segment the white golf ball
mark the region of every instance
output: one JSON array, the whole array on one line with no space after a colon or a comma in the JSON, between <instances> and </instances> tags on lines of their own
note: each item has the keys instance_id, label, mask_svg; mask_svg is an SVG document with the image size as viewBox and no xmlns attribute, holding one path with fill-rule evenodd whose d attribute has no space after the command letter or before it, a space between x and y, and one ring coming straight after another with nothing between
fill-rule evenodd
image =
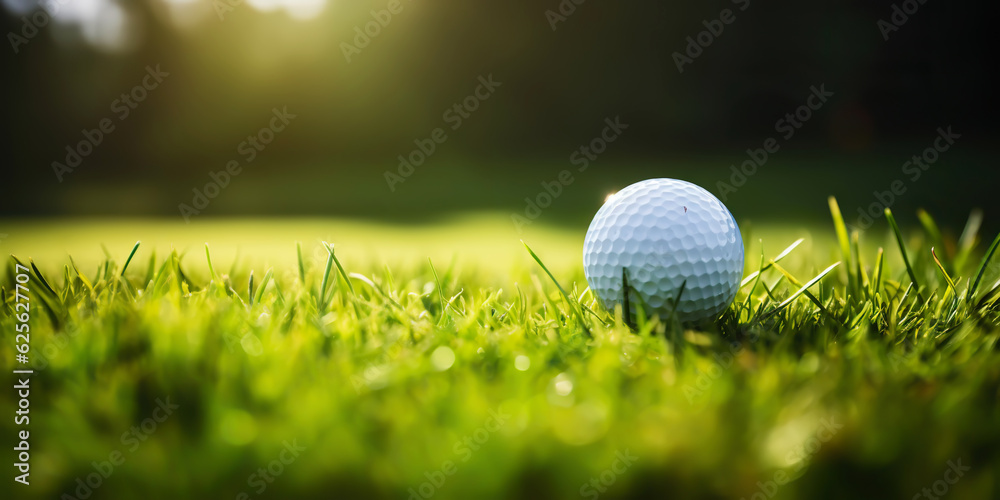
<instances>
[{"instance_id":1,"label":"white golf ball","mask_svg":"<svg viewBox=\"0 0 1000 500\"><path fill-rule=\"evenodd\" d=\"M610 311L623 300L623 268L627 274L630 291L629 300L632 315L641 302L647 314L665 318L675 314L682 323L716 318L733 300L738 290L744 266L744 247L737 223L725 205L707 190L686 181L662 178L642 181L631 185L611 196L596 214L586 234L583 253L584 270L590 288Z\"/></svg>"}]
</instances>

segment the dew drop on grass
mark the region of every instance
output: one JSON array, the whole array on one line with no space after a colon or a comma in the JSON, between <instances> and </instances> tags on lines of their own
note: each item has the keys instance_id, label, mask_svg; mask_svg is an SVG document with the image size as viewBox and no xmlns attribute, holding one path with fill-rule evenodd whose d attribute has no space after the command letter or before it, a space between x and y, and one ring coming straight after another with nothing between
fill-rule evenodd
<instances>
[{"instance_id":1,"label":"dew drop on grass","mask_svg":"<svg viewBox=\"0 0 1000 500\"><path fill-rule=\"evenodd\" d=\"M264 351L262 343L257 336L252 333L247 333L240 341L242 347L246 353L255 356L262 355Z\"/></svg>"},{"instance_id":2,"label":"dew drop on grass","mask_svg":"<svg viewBox=\"0 0 1000 500\"><path fill-rule=\"evenodd\" d=\"M431 362L436 371L444 371L449 369L454 363L455 359L455 355L452 349L446 346L440 346L435 349L431 355Z\"/></svg>"},{"instance_id":3,"label":"dew drop on grass","mask_svg":"<svg viewBox=\"0 0 1000 500\"><path fill-rule=\"evenodd\" d=\"M559 374L553 378L549 385L548 392L548 399L551 404L562 406L572 406L574 400L572 393L574 385L572 379L566 372Z\"/></svg>"},{"instance_id":4,"label":"dew drop on grass","mask_svg":"<svg viewBox=\"0 0 1000 500\"><path fill-rule=\"evenodd\" d=\"M565 396L572 392L573 386L572 381L568 380L561 380L555 383L555 390L557 394L561 396Z\"/></svg>"},{"instance_id":5,"label":"dew drop on grass","mask_svg":"<svg viewBox=\"0 0 1000 500\"><path fill-rule=\"evenodd\" d=\"M520 371L527 371L530 367L530 358L524 355L518 355L515 359L515 368Z\"/></svg>"}]
</instances>

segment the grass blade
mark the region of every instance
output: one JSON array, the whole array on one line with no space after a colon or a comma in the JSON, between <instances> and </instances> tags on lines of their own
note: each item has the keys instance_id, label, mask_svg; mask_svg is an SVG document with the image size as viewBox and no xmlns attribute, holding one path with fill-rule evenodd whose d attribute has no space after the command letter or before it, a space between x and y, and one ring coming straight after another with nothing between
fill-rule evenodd
<instances>
[{"instance_id":1,"label":"grass blade","mask_svg":"<svg viewBox=\"0 0 1000 500\"><path fill-rule=\"evenodd\" d=\"M525 242L521 240L522 243L532 258L545 272L556 286L573 313L577 315L579 321L587 336L592 338L593 336L585 322L582 314L575 306L576 303L572 300L570 298L562 287L547 268L541 260Z\"/></svg>"},{"instance_id":2,"label":"grass blade","mask_svg":"<svg viewBox=\"0 0 1000 500\"><path fill-rule=\"evenodd\" d=\"M822 301L806 289L801 292L814 303L822 312L835 321L840 322L824 305ZM775 264L775 268L783 274L793 286L803 287L802 283L795 278L792 274L779 265Z\"/></svg>"},{"instance_id":3,"label":"grass blade","mask_svg":"<svg viewBox=\"0 0 1000 500\"><path fill-rule=\"evenodd\" d=\"M972 211L959 239L957 252L954 260L954 264L956 273L964 273L966 264L972 251L978 242L978 234L982 223L983 215L981 210L976 209Z\"/></svg>"},{"instance_id":4,"label":"grass blade","mask_svg":"<svg viewBox=\"0 0 1000 500\"><path fill-rule=\"evenodd\" d=\"M35 264L32 259L29 258L29 262L32 269L37 277L44 287L46 289L55 297L58 297L58 295L55 291L49 284Z\"/></svg>"},{"instance_id":5,"label":"grass blade","mask_svg":"<svg viewBox=\"0 0 1000 500\"><path fill-rule=\"evenodd\" d=\"M988 264L1000 244L1000 235L999 233L992 243L987 252L984 256L980 264L976 273L976 277L970 289L969 290L967 299L972 300L985 273Z\"/></svg>"},{"instance_id":6,"label":"grass blade","mask_svg":"<svg viewBox=\"0 0 1000 500\"><path fill-rule=\"evenodd\" d=\"M939 269L942 273L950 289L956 298L958 297L958 293L954 282L948 273L940 260L937 255L934 247L932 247L931 252L933 259Z\"/></svg>"},{"instance_id":7,"label":"grass blade","mask_svg":"<svg viewBox=\"0 0 1000 500\"><path fill-rule=\"evenodd\" d=\"M940 230L936 222L931 215L921 208L917 212L918 218L932 242L934 247L943 247L944 243Z\"/></svg>"},{"instance_id":8,"label":"grass blade","mask_svg":"<svg viewBox=\"0 0 1000 500\"><path fill-rule=\"evenodd\" d=\"M876 261L876 266L873 273L870 290L871 297L874 297L880 290L884 261L884 250L880 247L877 254Z\"/></svg>"},{"instance_id":9,"label":"grass blade","mask_svg":"<svg viewBox=\"0 0 1000 500\"><path fill-rule=\"evenodd\" d=\"M206 241L205 246L205 251L207 263L212 281L215 281L217 278L212 262L209 249L209 245Z\"/></svg>"},{"instance_id":10,"label":"grass blade","mask_svg":"<svg viewBox=\"0 0 1000 500\"><path fill-rule=\"evenodd\" d=\"M623 320L631 327L631 308L629 298L629 286L626 267L622 267L623 291Z\"/></svg>"},{"instance_id":11,"label":"grass blade","mask_svg":"<svg viewBox=\"0 0 1000 500\"><path fill-rule=\"evenodd\" d=\"M335 253L334 245L324 242L324 244L333 259L336 266L340 275L344 280L347 284L348 288L352 295L352 296L356 296L355 290L351 281L343 266L341 264Z\"/></svg>"},{"instance_id":12,"label":"grass blade","mask_svg":"<svg viewBox=\"0 0 1000 500\"><path fill-rule=\"evenodd\" d=\"M438 293L440 303L442 307L445 307L445 298L443 293L443 289L441 281L431 259L428 257L428 262L433 276L435 280L435 286Z\"/></svg>"},{"instance_id":13,"label":"grass blade","mask_svg":"<svg viewBox=\"0 0 1000 500\"><path fill-rule=\"evenodd\" d=\"M126 271L129 265L137 251L140 245L141 241L137 241L134 246L121 271L120 276L124 277Z\"/></svg>"},{"instance_id":14,"label":"grass blade","mask_svg":"<svg viewBox=\"0 0 1000 500\"><path fill-rule=\"evenodd\" d=\"M323 243L328 252L328 257L320 288L318 295L318 303L317 305L321 313L325 312L327 302L326 295L329 278L333 265L333 253L324 241Z\"/></svg>"},{"instance_id":15,"label":"grass blade","mask_svg":"<svg viewBox=\"0 0 1000 500\"><path fill-rule=\"evenodd\" d=\"M406 313L405 309L388 293L371 279L359 273L350 273L350 277L358 280L366 284L384 298L387 302L389 304Z\"/></svg>"},{"instance_id":16,"label":"grass blade","mask_svg":"<svg viewBox=\"0 0 1000 500\"><path fill-rule=\"evenodd\" d=\"M151 282L155 273L156 254L155 247L151 253L150 258L145 277L142 284L146 288Z\"/></svg>"},{"instance_id":17,"label":"grass blade","mask_svg":"<svg viewBox=\"0 0 1000 500\"><path fill-rule=\"evenodd\" d=\"M256 295L253 299L252 304L259 303L263 297L264 292L270 280L272 279L273 269L268 269L258 288Z\"/></svg>"},{"instance_id":18,"label":"grass blade","mask_svg":"<svg viewBox=\"0 0 1000 500\"><path fill-rule=\"evenodd\" d=\"M760 281L762 273L765 270L764 261L763 243L761 239L761 252L760 261L758 267L758 271L752 274L754 280L752 288L748 291L746 299L741 306L736 319L738 319L744 309L746 309L748 319L752 317L753 313L751 305L751 301ZM792 248L802 241L801 239L788 248ZM741 282L740 289L744 286ZM770 263L766 266L770 267ZM747 281L745 278L744 283ZM777 261L777 258L773 260Z\"/></svg>"},{"instance_id":19,"label":"grass blade","mask_svg":"<svg viewBox=\"0 0 1000 500\"><path fill-rule=\"evenodd\" d=\"M672 306L672 312L675 313L679 304L686 287L687 280L684 280L679 288L677 296L674 300Z\"/></svg>"},{"instance_id":20,"label":"grass blade","mask_svg":"<svg viewBox=\"0 0 1000 500\"><path fill-rule=\"evenodd\" d=\"M992 289L984 294L984 295L976 305L976 309L982 310L982 309L991 307L993 303L1000 299L1000 281L997 281L994 285Z\"/></svg>"},{"instance_id":21,"label":"grass blade","mask_svg":"<svg viewBox=\"0 0 1000 500\"><path fill-rule=\"evenodd\" d=\"M758 270L744 278L741 282L740 287L741 288L758 277L762 272L766 271L772 267L772 263L776 263L780 261L788 255L804 241L804 238L800 238L794 242L777 256ZM762 253L762 262L763 260L763 251ZM753 289L751 289L752 294Z\"/></svg>"},{"instance_id":22,"label":"grass blade","mask_svg":"<svg viewBox=\"0 0 1000 500\"><path fill-rule=\"evenodd\" d=\"M763 315L760 319L762 321L774 315L786 307L798 297L806 292L811 287L822 279L834 269L842 263L838 261L823 271L818 275L805 284L789 297L774 309Z\"/></svg>"},{"instance_id":23,"label":"grass blade","mask_svg":"<svg viewBox=\"0 0 1000 500\"><path fill-rule=\"evenodd\" d=\"M76 272L78 277L90 293L92 298L93 298L95 291L93 286L89 279L79 270L72 256L69 256L70 261L73 268Z\"/></svg>"},{"instance_id":24,"label":"grass blade","mask_svg":"<svg viewBox=\"0 0 1000 500\"><path fill-rule=\"evenodd\" d=\"M912 266L906 250L903 237L898 225L890 209L885 207L884 213L894 233L896 239L908 274L914 286L918 299L923 300L922 294L920 292L920 285L915 272Z\"/></svg>"},{"instance_id":25,"label":"grass blade","mask_svg":"<svg viewBox=\"0 0 1000 500\"><path fill-rule=\"evenodd\" d=\"M305 267L302 254L302 248L300 242L296 242L296 246L298 267L300 282L304 284L305 282Z\"/></svg>"},{"instance_id":26,"label":"grass blade","mask_svg":"<svg viewBox=\"0 0 1000 500\"><path fill-rule=\"evenodd\" d=\"M848 288L852 293L856 291L856 277L853 275L851 263L851 251L848 233L839 205L834 196L829 196L828 202L842 256L842 261L847 263Z\"/></svg>"},{"instance_id":27,"label":"grass blade","mask_svg":"<svg viewBox=\"0 0 1000 500\"><path fill-rule=\"evenodd\" d=\"M867 274L865 272L861 257L860 237L860 233L856 230L851 233L851 241L852 257L854 265L854 271L858 281L858 293L866 289L869 285Z\"/></svg>"},{"instance_id":28,"label":"grass blade","mask_svg":"<svg viewBox=\"0 0 1000 500\"><path fill-rule=\"evenodd\" d=\"M251 307L254 305L254 273L252 269L249 276L248 289L248 300Z\"/></svg>"}]
</instances>

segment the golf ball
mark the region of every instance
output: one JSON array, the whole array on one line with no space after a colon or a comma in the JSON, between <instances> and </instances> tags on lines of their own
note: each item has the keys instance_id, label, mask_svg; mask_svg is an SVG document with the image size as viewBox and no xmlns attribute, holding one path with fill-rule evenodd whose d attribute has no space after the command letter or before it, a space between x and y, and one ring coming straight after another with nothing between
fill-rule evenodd
<instances>
[{"instance_id":1,"label":"golf ball","mask_svg":"<svg viewBox=\"0 0 1000 500\"><path fill-rule=\"evenodd\" d=\"M666 318L675 313L679 320L686 323L715 318L733 301L739 287L744 265L744 247L737 223L723 203L708 191L692 183L674 179L660 178L645 180L631 185L611 196L596 214L586 234L583 253L585 275L591 289L609 310L623 302L623 270L627 274L631 313L641 304L647 314Z\"/></svg>"}]
</instances>

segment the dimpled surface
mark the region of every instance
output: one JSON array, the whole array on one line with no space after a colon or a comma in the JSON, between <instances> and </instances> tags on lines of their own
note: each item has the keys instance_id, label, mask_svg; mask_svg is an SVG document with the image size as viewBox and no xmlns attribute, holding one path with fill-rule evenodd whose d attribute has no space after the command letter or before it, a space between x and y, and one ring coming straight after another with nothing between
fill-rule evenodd
<instances>
[{"instance_id":1,"label":"dimpled surface","mask_svg":"<svg viewBox=\"0 0 1000 500\"><path fill-rule=\"evenodd\" d=\"M627 270L630 290L629 304L645 303L648 314L668 317L683 283L687 282L677 305L677 316L684 323L714 318L732 302L738 289L744 267L744 248L739 229L729 210L710 192L689 182L672 179L649 179L631 185L612 196L597 212L586 234L583 254L584 268L588 284L609 310L613 311L616 303L622 303L623 268Z\"/></svg>"}]
</instances>

